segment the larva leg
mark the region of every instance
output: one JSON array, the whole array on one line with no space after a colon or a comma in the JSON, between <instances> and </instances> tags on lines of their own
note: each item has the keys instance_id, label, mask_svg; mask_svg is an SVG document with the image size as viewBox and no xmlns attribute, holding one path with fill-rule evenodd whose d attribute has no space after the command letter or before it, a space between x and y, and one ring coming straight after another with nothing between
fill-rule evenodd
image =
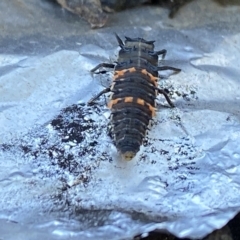
<instances>
[{"instance_id":1,"label":"larva leg","mask_svg":"<svg viewBox=\"0 0 240 240\"><path fill-rule=\"evenodd\" d=\"M94 72L94 74L105 74L109 71L105 70L100 70L102 71Z\"/></svg>"},{"instance_id":2,"label":"larva leg","mask_svg":"<svg viewBox=\"0 0 240 240\"><path fill-rule=\"evenodd\" d=\"M158 92L158 93L163 94L168 103L172 108L175 107L171 100L170 99L167 93L167 92L162 89L157 88Z\"/></svg>"},{"instance_id":3,"label":"larva leg","mask_svg":"<svg viewBox=\"0 0 240 240\"><path fill-rule=\"evenodd\" d=\"M94 68L90 71L93 73L96 73L95 71L99 69L100 68L105 67L109 68L113 68L116 66L114 64L108 63L101 63L99 64ZM104 71L101 71L97 72L98 73L96 74L103 73L104 73Z\"/></svg>"},{"instance_id":4,"label":"larva leg","mask_svg":"<svg viewBox=\"0 0 240 240\"><path fill-rule=\"evenodd\" d=\"M102 95L106 93L110 92L110 87L108 88L106 88L103 90L98 94L96 96L89 100L87 104L89 105L93 105L94 101L96 100Z\"/></svg>"},{"instance_id":5,"label":"larva leg","mask_svg":"<svg viewBox=\"0 0 240 240\"><path fill-rule=\"evenodd\" d=\"M115 33L115 36L117 40L120 47L123 48L124 46L124 44L120 37Z\"/></svg>"},{"instance_id":6,"label":"larva leg","mask_svg":"<svg viewBox=\"0 0 240 240\"><path fill-rule=\"evenodd\" d=\"M158 55L156 56L162 55L162 59L164 59L166 55L167 51L168 50L163 49L159 51L157 51L150 55L156 55L154 56Z\"/></svg>"},{"instance_id":7,"label":"larva leg","mask_svg":"<svg viewBox=\"0 0 240 240\"><path fill-rule=\"evenodd\" d=\"M177 73L181 71L181 69L168 66L160 66L162 67L157 67L157 69L158 71L171 70L175 71Z\"/></svg>"}]
</instances>

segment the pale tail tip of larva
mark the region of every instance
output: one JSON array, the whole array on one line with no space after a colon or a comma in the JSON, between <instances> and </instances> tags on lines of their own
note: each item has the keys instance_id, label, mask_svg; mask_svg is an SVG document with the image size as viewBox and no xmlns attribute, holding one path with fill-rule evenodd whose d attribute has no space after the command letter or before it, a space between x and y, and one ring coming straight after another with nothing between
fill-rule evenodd
<instances>
[{"instance_id":1,"label":"pale tail tip of larva","mask_svg":"<svg viewBox=\"0 0 240 240\"><path fill-rule=\"evenodd\" d=\"M126 161L130 161L135 157L136 153L131 151L128 151L122 154L120 155L122 155L122 159Z\"/></svg>"}]
</instances>

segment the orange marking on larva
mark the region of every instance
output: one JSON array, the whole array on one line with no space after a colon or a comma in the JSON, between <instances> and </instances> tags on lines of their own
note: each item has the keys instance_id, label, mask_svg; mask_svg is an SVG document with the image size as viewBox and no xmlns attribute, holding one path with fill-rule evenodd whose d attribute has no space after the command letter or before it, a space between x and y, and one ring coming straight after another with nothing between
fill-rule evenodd
<instances>
[{"instance_id":1,"label":"orange marking on larva","mask_svg":"<svg viewBox=\"0 0 240 240\"><path fill-rule=\"evenodd\" d=\"M139 98L137 98L137 103L144 106L145 105L145 101L143 99Z\"/></svg>"},{"instance_id":2,"label":"orange marking on larva","mask_svg":"<svg viewBox=\"0 0 240 240\"><path fill-rule=\"evenodd\" d=\"M150 104L148 102L147 105L149 109L151 112L152 117L156 116L156 111L155 113L156 110L157 109Z\"/></svg>"},{"instance_id":3,"label":"orange marking on larva","mask_svg":"<svg viewBox=\"0 0 240 240\"><path fill-rule=\"evenodd\" d=\"M157 82L159 78L154 76L145 69L142 69L141 73L143 73L145 75L149 76L152 83L156 86L157 86Z\"/></svg>"},{"instance_id":4,"label":"orange marking on larva","mask_svg":"<svg viewBox=\"0 0 240 240\"><path fill-rule=\"evenodd\" d=\"M110 100L108 104L108 108L110 108L111 109L113 105L117 104L117 103L123 99L120 98L116 98L118 99Z\"/></svg>"},{"instance_id":5,"label":"orange marking on larva","mask_svg":"<svg viewBox=\"0 0 240 240\"><path fill-rule=\"evenodd\" d=\"M133 97L125 97L124 100L124 102L127 102L125 103L129 102L133 102Z\"/></svg>"},{"instance_id":6,"label":"orange marking on larva","mask_svg":"<svg viewBox=\"0 0 240 240\"><path fill-rule=\"evenodd\" d=\"M123 74L127 71L125 70L121 70L119 71L115 71L114 74L114 80L125 75Z\"/></svg>"},{"instance_id":7,"label":"orange marking on larva","mask_svg":"<svg viewBox=\"0 0 240 240\"><path fill-rule=\"evenodd\" d=\"M136 68L134 67L130 68L125 70L129 72L131 73L136 72Z\"/></svg>"},{"instance_id":8,"label":"orange marking on larva","mask_svg":"<svg viewBox=\"0 0 240 240\"><path fill-rule=\"evenodd\" d=\"M142 99L141 98L137 98L136 103L140 105L141 105L145 106L144 105L148 106L148 107L151 112L151 116L154 117L156 115L155 110L157 109L150 104L146 102Z\"/></svg>"},{"instance_id":9,"label":"orange marking on larva","mask_svg":"<svg viewBox=\"0 0 240 240\"><path fill-rule=\"evenodd\" d=\"M132 67L130 68L118 71L115 71L114 74L113 80L115 80L120 77L123 77L126 72L130 72L131 73L136 72L136 68L134 67Z\"/></svg>"}]
</instances>

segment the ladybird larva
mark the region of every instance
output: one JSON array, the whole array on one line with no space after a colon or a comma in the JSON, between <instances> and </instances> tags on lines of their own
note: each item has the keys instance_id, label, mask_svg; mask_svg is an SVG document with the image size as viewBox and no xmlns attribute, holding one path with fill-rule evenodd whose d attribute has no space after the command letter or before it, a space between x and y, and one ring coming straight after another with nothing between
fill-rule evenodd
<instances>
[{"instance_id":1,"label":"ladybird larva","mask_svg":"<svg viewBox=\"0 0 240 240\"><path fill-rule=\"evenodd\" d=\"M106 63L101 63L91 70L91 72L98 73L104 73L107 71L101 71L95 72L100 68L105 67L114 69L114 74L112 83L110 87L105 89L87 103L90 105L103 94L111 91L112 93L108 106L111 110L111 116L112 134L114 138L114 143L117 149L125 160L129 161L136 155L139 150L145 136L147 128L151 119L155 116L155 101L159 93L163 94L170 106L175 107L165 91L162 89L158 88L158 80L159 78L158 71L169 70L176 72L180 72L180 69L168 66L158 66L158 56L161 55L163 59L167 52L165 49L158 51L154 51L154 41L147 41L142 38L126 38L124 43L116 33L116 37L120 47L117 62L116 64Z\"/></svg>"}]
</instances>

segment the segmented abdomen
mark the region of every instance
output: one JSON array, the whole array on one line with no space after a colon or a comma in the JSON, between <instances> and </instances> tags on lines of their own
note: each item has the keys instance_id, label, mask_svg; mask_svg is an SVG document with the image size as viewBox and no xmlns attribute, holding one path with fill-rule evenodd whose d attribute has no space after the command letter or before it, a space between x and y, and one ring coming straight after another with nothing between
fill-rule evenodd
<instances>
[{"instance_id":1,"label":"segmented abdomen","mask_svg":"<svg viewBox=\"0 0 240 240\"><path fill-rule=\"evenodd\" d=\"M154 46L152 41L148 42L142 39L131 39L127 38L124 45L119 52L118 63L115 67L114 77L111 87L112 96L108 105L112 112L111 118L112 130L116 147L126 160L131 160L139 150L145 136L149 122L155 114L155 100L158 94L157 90L158 70L157 72L158 60L158 56L153 52Z\"/></svg>"}]
</instances>

